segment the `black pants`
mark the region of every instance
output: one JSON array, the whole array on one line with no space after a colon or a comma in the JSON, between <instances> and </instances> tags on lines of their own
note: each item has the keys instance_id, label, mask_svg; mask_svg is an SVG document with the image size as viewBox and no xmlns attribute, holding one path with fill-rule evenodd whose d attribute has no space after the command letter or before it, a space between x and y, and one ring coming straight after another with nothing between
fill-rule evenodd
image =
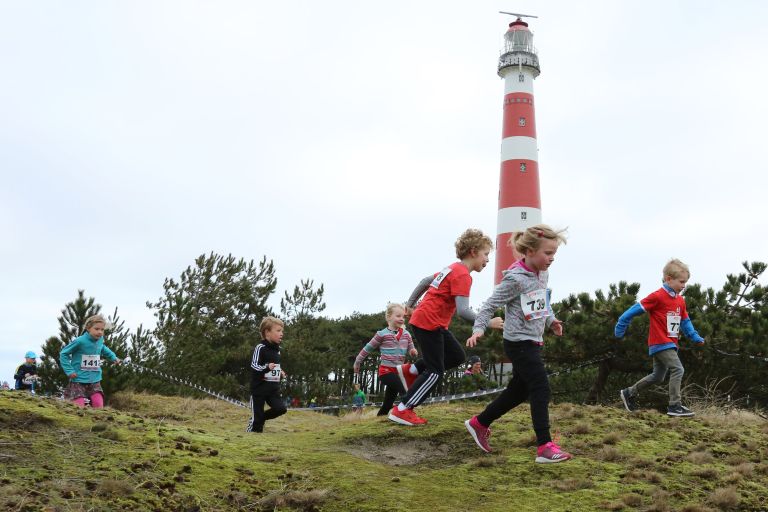
<instances>
[{"instance_id":1,"label":"black pants","mask_svg":"<svg viewBox=\"0 0 768 512\"><path fill-rule=\"evenodd\" d=\"M268 394L260 393L252 393L250 403L252 411L252 417L246 429L247 432L262 432L265 421L281 416L287 412L286 408L278 390ZM270 408L266 411L263 409L266 403Z\"/></svg>"},{"instance_id":2,"label":"black pants","mask_svg":"<svg viewBox=\"0 0 768 512\"><path fill-rule=\"evenodd\" d=\"M421 349L422 359L416 363L417 367L424 369L409 390L403 400L407 407L412 408L416 407L426 399L429 393L440 381L446 369L451 369L457 367L465 361L465 353L461 345L455 337L449 330L441 328L433 331L425 330L411 324L412 331Z\"/></svg>"},{"instance_id":3,"label":"black pants","mask_svg":"<svg viewBox=\"0 0 768 512\"><path fill-rule=\"evenodd\" d=\"M550 397L550 390L548 378L541 356L542 346L530 341L518 341L512 342L504 339L504 352L513 363L513 377L509 382L506 389L479 414L477 418L481 425L487 426L507 412L528 399L530 404L533 427L537 437L537 444L541 445L551 441L548 408Z\"/></svg>"},{"instance_id":4,"label":"black pants","mask_svg":"<svg viewBox=\"0 0 768 512\"><path fill-rule=\"evenodd\" d=\"M397 373L389 373L378 377L380 382L385 385L385 392L383 402L381 407L377 414L377 416L387 415L391 409L396 398L404 395L406 391Z\"/></svg>"}]
</instances>

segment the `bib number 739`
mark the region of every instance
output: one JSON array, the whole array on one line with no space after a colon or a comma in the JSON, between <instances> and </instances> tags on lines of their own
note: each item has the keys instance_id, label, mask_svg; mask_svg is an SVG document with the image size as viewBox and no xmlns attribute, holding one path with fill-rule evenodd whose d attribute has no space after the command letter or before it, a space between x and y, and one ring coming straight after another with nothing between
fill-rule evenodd
<instances>
[{"instance_id":1,"label":"bib number 739","mask_svg":"<svg viewBox=\"0 0 768 512\"><path fill-rule=\"evenodd\" d=\"M546 289L533 290L533 291L521 294L520 299L520 303L526 320L530 320L534 319L543 318L551 315L551 311L549 303L549 295Z\"/></svg>"}]
</instances>

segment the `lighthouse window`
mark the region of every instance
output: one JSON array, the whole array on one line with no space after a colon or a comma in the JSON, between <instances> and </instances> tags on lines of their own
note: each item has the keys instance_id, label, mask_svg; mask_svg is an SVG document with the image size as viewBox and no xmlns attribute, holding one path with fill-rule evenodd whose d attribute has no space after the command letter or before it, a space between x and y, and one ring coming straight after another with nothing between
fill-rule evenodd
<instances>
[{"instance_id":1,"label":"lighthouse window","mask_svg":"<svg viewBox=\"0 0 768 512\"><path fill-rule=\"evenodd\" d=\"M526 118L524 117L520 117L519 120L519 126L522 127L526 126Z\"/></svg>"},{"instance_id":2,"label":"lighthouse window","mask_svg":"<svg viewBox=\"0 0 768 512\"><path fill-rule=\"evenodd\" d=\"M521 220L526 220L527 218L527 212L523 212L525 211L521 212Z\"/></svg>"},{"instance_id":3,"label":"lighthouse window","mask_svg":"<svg viewBox=\"0 0 768 512\"><path fill-rule=\"evenodd\" d=\"M524 163L520 163L520 172L526 172L526 163L522 162Z\"/></svg>"},{"instance_id":4,"label":"lighthouse window","mask_svg":"<svg viewBox=\"0 0 768 512\"><path fill-rule=\"evenodd\" d=\"M525 77L524 74L520 73L518 77L519 82L523 82L525 81Z\"/></svg>"}]
</instances>

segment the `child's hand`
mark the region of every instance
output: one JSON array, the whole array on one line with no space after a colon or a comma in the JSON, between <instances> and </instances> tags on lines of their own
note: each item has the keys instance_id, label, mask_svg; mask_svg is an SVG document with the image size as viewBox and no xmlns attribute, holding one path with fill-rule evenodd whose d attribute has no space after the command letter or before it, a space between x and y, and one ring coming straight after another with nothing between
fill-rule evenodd
<instances>
[{"instance_id":1,"label":"child's hand","mask_svg":"<svg viewBox=\"0 0 768 512\"><path fill-rule=\"evenodd\" d=\"M118 358L116 359L115 359L114 363L118 365L122 364L122 360Z\"/></svg>"},{"instance_id":2,"label":"child's hand","mask_svg":"<svg viewBox=\"0 0 768 512\"><path fill-rule=\"evenodd\" d=\"M411 350L410 348L409 354L414 357L418 356L418 350L416 348L412 348Z\"/></svg>"},{"instance_id":3,"label":"child's hand","mask_svg":"<svg viewBox=\"0 0 768 512\"><path fill-rule=\"evenodd\" d=\"M408 317L413 313L414 309L408 306L405 306L405 311L404 316L407 317Z\"/></svg>"},{"instance_id":4,"label":"child's hand","mask_svg":"<svg viewBox=\"0 0 768 512\"><path fill-rule=\"evenodd\" d=\"M563 325L562 321L558 320L554 320L552 324L551 323L551 328L553 332L556 336L562 336L563 334Z\"/></svg>"},{"instance_id":5,"label":"child's hand","mask_svg":"<svg viewBox=\"0 0 768 512\"><path fill-rule=\"evenodd\" d=\"M274 363L268 363L268 367L270 370L275 369L273 368L277 365Z\"/></svg>"},{"instance_id":6,"label":"child's hand","mask_svg":"<svg viewBox=\"0 0 768 512\"><path fill-rule=\"evenodd\" d=\"M360 367L356 365L352 367L355 375L359 374L360 370Z\"/></svg>"},{"instance_id":7,"label":"child's hand","mask_svg":"<svg viewBox=\"0 0 768 512\"><path fill-rule=\"evenodd\" d=\"M482 333L474 333L466 342L466 346L472 348L470 347L475 347L479 338L484 334Z\"/></svg>"},{"instance_id":8,"label":"child's hand","mask_svg":"<svg viewBox=\"0 0 768 512\"><path fill-rule=\"evenodd\" d=\"M499 329L499 330L503 329L504 319L500 317L495 317L490 320L489 327L493 329Z\"/></svg>"},{"instance_id":9,"label":"child's hand","mask_svg":"<svg viewBox=\"0 0 768 512\"><path fill-rule=\"evenodd\" d=\"M69 380L70 379L73 379L77 377L77 373L76 372L72 372L74 373L68 375Z\"/></svg>"},{"instance_id":10,"label":"child's hand","mask_svg":"<svg viewBox=\"0 0 768 512\"><path fill-rule=\"evenodd\" d=\"M287 374L282 370L281 371L281 378L287 378Z\"/></svg>"}]
</instances>

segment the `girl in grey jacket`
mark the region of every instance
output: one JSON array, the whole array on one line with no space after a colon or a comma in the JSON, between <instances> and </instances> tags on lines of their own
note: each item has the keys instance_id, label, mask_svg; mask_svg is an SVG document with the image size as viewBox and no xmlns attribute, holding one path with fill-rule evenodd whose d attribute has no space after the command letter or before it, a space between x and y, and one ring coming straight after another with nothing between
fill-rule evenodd
<instances>
[{"instance_id":1,"label":"girl in grey jacket","mask_svg":"<svg viewBox=\"0 0 768 512\"><path fill-rule=\"evenodd\" d=\"M562 323L556 319L550 305L550 295L548 286L548 270L561 243L565 243L564 230L557 231L544 224L539 224L515 234L510 243L522 257L503 273L503 279L496 287L492 295L482 306L474 323L473 334L467 341L467 347L474 347L483 334L494 311L503 305L505 309L505 316L503 334L505 355L513 362L513 375L504 391L478 415L465 422L466 427L479 447L487 452L491 451L488 441L491 423L527 399L530 403L532 420L538 447L535 463L553 463L567 461L572 457L551 440L548 409L550 390L547 373L541 358L544 329L549 328L560 337L563 332Z\"/></svg>"}]
</instances>

